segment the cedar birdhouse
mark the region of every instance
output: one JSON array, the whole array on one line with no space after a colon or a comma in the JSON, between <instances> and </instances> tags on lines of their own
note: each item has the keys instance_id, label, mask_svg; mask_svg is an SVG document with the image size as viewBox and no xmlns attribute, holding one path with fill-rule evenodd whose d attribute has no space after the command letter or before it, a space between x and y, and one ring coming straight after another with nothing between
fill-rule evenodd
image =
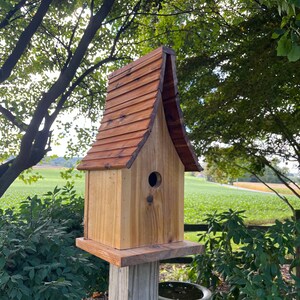
<instances>
[{"instance_id":1,"label":"cedar birdhouse","mask_svg":"<svg viewBox=\"0 0 300 300\"><path fill-rule=\"evenodd\" d=\"M85 223L85 234L84 240L119 250L129 249L153 245L158 245L183 241L184 227L184 172L201 170L185 132L181 111L179 105L175 64L175 53L170 49L162 47L118 70L109 75L108 91L104 113L96 140L77 168L86 171ZM83 245L77 245L88 251Z\"/></svg>"}]
</instances>

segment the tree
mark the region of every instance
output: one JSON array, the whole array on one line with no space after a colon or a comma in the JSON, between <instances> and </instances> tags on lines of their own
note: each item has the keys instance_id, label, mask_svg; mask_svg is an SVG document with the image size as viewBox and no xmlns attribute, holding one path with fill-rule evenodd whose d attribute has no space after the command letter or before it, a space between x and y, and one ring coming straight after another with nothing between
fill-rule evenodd
<instances>
[{"instance_id":1,"label":"tree","mask_svg":"<svg viewBox=\"0 0 300 300\"><path fill-rule=\"evenodd\" d=\"M160 5L160 1L152 1L140 0L133 1L93 0L88 1L78 0L73 1L67 0L14 0L6 1L2 0L0 14L0 121L1 125L0 142L0 197L20 174L38 163L50 149L53 142L52 133L54 125L63 132L67 132L73 122L59 119L61 112L72 114L75 110L79 114L86 114L92 119L97 119L104 102L105 78L107 71L112 69L112 61L117 68L122 60L130 60L129 54L134 49L122 47L125 40L127 43L138 30L136 19L139 14L149 13ZM79 133L88 144L89 140L84 128L78 128Z\"/></svg>"},{"instance_id":2,"label":"tree","mask_svg":"<svg viewBox=\"0 0 300 300\"><path fill-rule=\"evenodd\" d=\"M300 127L299 120L300 116L298 87L299 69L299 63L288 63L283 59L276 56L276 43L271 40L271 35L281 20L274 11L265 10L250 14L245 20L223 34L220 38L229 40L228 47L209 59L208 66L203 66L204 54L191 58L193 62L193 69L189 68L191 61L187 60L182 69L181 81L190 86L192 78L198 78L208 69L214 71L198 80L193 82L193 86L184 93L184 107L187 117L189 127L192 131L192 136L195 141L199 154L205 155L208 161L214 161L221 168L228 165L237 166L256 176L261 175L265 167L269 167L282 182L300 199L300 186L290 185L293 180L272 165L272 159L277 158L285 162L291 161L299 166L300 162L300 154L299 135ZM206 82L213 83L205 91L201 85L206 81L205 77L209 78ZM280 196L284 201L293 209L286 197ZM240 161L248 162L241 164Z\"/></svg>"},{"instance_id":3,"label":"tree","mask_svg":"<svg viewBox=\"0 0 300 300\"><path fill-rule=\"evenodd\" d=\"M290 64L285 58L277 57L277 42L271 37L281 25L282 19L272 4L268 7L260 2L237 1L200 1L185 4L182 0L180 10L191 9L193 12L183 20L181 14L178 18L173 10L174 20L159 18L147 21L147 25L155 27L156 39L152 40L149 32L147 41L149 45L162 42L171 44L179 54L179 73L180 95L186 123L198 154L204 156L211 165L215 164L228 175L240 168L263 181L260 177L266 167L270 168L278 179L290 189L294 195L300 198L300 189L298 185L290 185L294 181L271 163L276 158L285 163L290 162L300 167L300 147L299 142L300 120L299 77L300 68L299 61ZM289 206L292 210L294 209L286 197L279 195ZM170 13L170 6L164 8L166 13Z\"/></svg>"}]
</instances>

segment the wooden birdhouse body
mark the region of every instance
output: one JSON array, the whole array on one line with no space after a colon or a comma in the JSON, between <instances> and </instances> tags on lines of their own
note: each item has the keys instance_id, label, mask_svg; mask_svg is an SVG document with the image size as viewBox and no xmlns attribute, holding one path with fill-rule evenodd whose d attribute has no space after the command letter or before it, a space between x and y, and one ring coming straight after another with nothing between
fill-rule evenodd
<instances>
[{"instance_id":1,"label":"wooden birdhouse body","mask_svg":"<svg viewBox=\"0 0 300 300\"><path fill-rule=\"evenodd\" d=\"M183 240L183 203L184 167L177 153L169 134L162 105L160 103L154 122L151 133L130 169L100 170L88 171L86 175L87 186L85 211L86 221L86 228L85 237L117 249L126 249L148 245L169 243Z\"/></svg>"},{"instance_id":2,"label":"wooden birdhouse body","mask_svg":"<svg viewBox=\"0 0 300 300\"><path fill-rule=\"evenodd\" d=\"M86 170L85 223L85 240L95 242L113 249L121 250L172 243L183 241L184 171L199 171L200 167L186 136L179 106L175 65L175 56L172 50L162 47L113 73L109 77L108 92L104 114L96 141L77 169ZM89 247L83 240L79 240L80 248Z\"/></svg>"}]
</instances>

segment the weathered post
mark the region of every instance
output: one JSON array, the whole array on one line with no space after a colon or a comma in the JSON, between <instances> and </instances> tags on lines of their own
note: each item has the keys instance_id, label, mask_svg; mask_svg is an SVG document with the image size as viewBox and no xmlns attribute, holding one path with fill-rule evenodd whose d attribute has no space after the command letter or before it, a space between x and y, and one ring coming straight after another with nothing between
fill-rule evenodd
<instances>
[{"instance_id":1,"label":"weathered post","mask_svg":"<svg viewBox=\"0 0 300 300\"><path fill-rule=\"evenodd\" d=\"M183 208L184 186L184 171L197 171L201 169L186 135L179 106L175 65L175 53L170 49L162 47L110 74L105 110L96 141L78 167L81 170L86 170L86 181L84 237L76 240L77 246L109 262L110 270L109 300L158 300L158 284L159 260L202 252L202 246L196 243L184 241L184 221Z\"/></svg>"}]
</instances>

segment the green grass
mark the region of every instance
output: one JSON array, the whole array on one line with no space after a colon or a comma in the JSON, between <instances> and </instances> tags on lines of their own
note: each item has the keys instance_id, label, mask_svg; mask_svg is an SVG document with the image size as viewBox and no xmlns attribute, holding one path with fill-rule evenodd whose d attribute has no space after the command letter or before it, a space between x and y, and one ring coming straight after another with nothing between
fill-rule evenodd
<instances>
[{"instance_id":1,"label":"green grass","mask_svg":"<svg viewBox=\"0 0 300 300\"><path fill-rule=\"evenodd\" d=\"M201 223L205 219L206 215L215 211L226 211L230 208L234 210L245 210L246 222L249 224L266 224L273 223L275 219L283 219L291 217L292 213L286 204L275 195L271 194L240 190L233 188L224 187L218 184L207 182L202 179L189 176L186 176L185 193L185 223ZM289 196L290 201L296 208L300 208L300 203L295 196Z\"/></svg>"},{"instance_id":2,"label":"green grass","mask_svg":"<svg viewBox=\"0 0 300 300\"><path fill-rule=\"evenodd\" d=\"M0 201L0 208L6 208L11 207L18 206L20 202L30 196L38 195L41 196L45 193L53 190L56 186L63 187L66 183L66 179L61 178L60 173L65 170L61 169L46 169L42 168L37 170L38 173L43 176L43 179L38 180L36 183L26 184L20 180L16 180L10 187L3 196ZM81 178L74 178L75 184L76 189L79 194L84 194L84 176ZM75 172L78 174L80 172Z\"/></svg>"},{"instance_id":3,"label":"green grass","mask_svg":"<svg viewBox=\"0 0 300 300\"><path fill-rule=\"evenodd\" d=\"M285 203L276 196L271 194L248 191L241 190L234 188L230 188L217 184L208 182L203 179L197 178L190 176L185 176L185 223L195 224L203 222L207 215L212 213L215 211L221 212L229 209L238 210L245 210L246 222L248 224L262 225L265 224L272 224L276 218L282 220L292 216L292 212ZM199 238L197 232L185 232L185 239L196 242ZM290 196L289 199L296 208L300 208L300 202L295 196Z\"/></svg>"},{"instance_id":4,"label":"green grass","mask_svg":"<svg viewBox=\"0 0 300 300\"><path fill-rule=\"evenodd\" d=\"M207 182L203 179L196 178L188 175L185 178L185 223L202 223L208 214L217 211L225 211L230 208L236 210L245 210L246 220L247 224L268 224L273 222L276 218L281 219L287 218L291 216L291 210L276 196L269 194L239 190L235 188L229 188L216 184ZM38 171L44 178L30 185L26 184L19 180L15 181L1 199L0 206L2 208L17 206L19 202L28 196L41 195L57 186L61 187L65 184L66 180L60 177L61 169L39 169ZM79 179L75 177L75 186L79 194L84 194L84 177ZM289 198L296 208L300 208L300 202L298 205L296 197L290 196Z\"/></svg>"}]
</instances>

